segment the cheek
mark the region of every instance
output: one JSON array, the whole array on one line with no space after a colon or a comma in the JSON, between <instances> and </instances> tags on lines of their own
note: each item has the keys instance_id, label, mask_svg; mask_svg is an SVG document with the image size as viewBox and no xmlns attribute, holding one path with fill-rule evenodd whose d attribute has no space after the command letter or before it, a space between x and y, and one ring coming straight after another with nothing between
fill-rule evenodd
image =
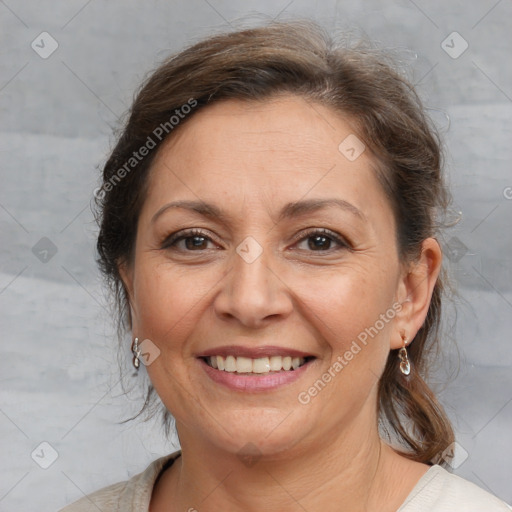
<instances>
[{"instance_id":1,"label":"cheek","mask_svg":"<svg viewBox=\"0 0 512 512\"><path fill-rule=\"evenodd\" d=\"M201 297L205 294L203 289L192 276L177 271L166 264L154 264L149 260L140 263L135 272L134 298L137 310L134 328L139 330L141 335L154 341L161 349L172 350L174 345L167 340L179 339L182 332L186 331L194 314L194 308L200 306Z\"/></svg>"},{"instance_id":2,"label":"cheek","mask_svg":"<svg viewBox=\"0 0 512 512\"><path fill-rule=\"evenodd\" d=\"M307 403L318 416L331 419L325 421L334 427L341 417L351 417L358 414L362 407L375 397L378 381L385 365L389 351L389 335L395 312L392 308L394 292L391 274L379 273L374 266L372 272L369 267L356 268L352 266L329 274L326 279L314 275L303 281L300 291L305 324L315 327L312 335L320 342L325 357L319 370L302 390L299 400L301 404Z\"/></svg>"},{"instance_id":3,"label":"cheek","mask_svg":"<svg viewBox=\"0 0 512 512\"><path fill-rule=\"evenodd\" d=\"M372 272L369 268L352 268L332 273L327 279L310 278L309 283L304 283L302 294L306 307L305 312L310 322L314 324L320 337L329 346L331 353L331 364L341 356L347 363L347 371L351 367L350 371L366 366L373 371L380 370L389 350L389 334L396 311L392 308L394 293L391 273Z\"/></svg>"},{"instance_id":4,"label":"cheek","mask_svg":"<svg viewBox=\"0 0 512 512\"><path fill-rule=\"evenodd\" d=\"M392 303L393 291L389 273L379 272L377 265L367 265L363 264L348 265L333 269L311 269L306 272L282 268L281 274L287 288L281 293L289 293L296 306L296 315L306 328L310 327L314 338L331 346L333 352L342 353L359 334L374 325L381 313L385 313ZM177 342L193 330L206 308L214 306L207 303L212 289L222 285L222 272L219 268L202 269L184 268L168 263L155 262L147 258L141 260L135 272L134 296L137 313L134 320L134 329L141 330L140 335L154 340L160 344L170 345L167 349L172 349L173 339ZM379 327L379 331L386 331L389 321L384 329Z\"/></svg>"}]
</instances>

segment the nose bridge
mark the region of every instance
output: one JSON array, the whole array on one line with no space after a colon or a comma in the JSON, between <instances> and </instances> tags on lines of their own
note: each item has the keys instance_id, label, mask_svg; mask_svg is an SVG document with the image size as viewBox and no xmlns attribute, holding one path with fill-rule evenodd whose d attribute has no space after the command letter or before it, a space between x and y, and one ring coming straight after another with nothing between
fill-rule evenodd
<instances>
[{"instance_id":1,"label":"nose bridge","mask_svg":"<svg viewBox=\"0 0 512 512\"><path fill-rule=\"evenodd\" d=\"M286 296L284 284L274 275L276 265L271 256L271 250L263 239L263 234L258 242L254 236L248 236L236 247L232 257L232 267L215 302L216 312L221 316L235 317L244 324L255 326L266 318L272 315L282 315L288 313L291 307L290 301Z\"/></svg>"}]
</instances>

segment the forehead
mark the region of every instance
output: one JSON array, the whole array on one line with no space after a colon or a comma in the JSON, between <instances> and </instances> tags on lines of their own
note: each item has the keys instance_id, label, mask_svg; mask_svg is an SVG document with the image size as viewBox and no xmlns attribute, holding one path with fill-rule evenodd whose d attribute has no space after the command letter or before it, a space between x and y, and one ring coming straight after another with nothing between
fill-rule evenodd
<instances>
[{"instance_id":1,"label":"forehead","mask_svg":"<svg viewBox=\"0 0 512 512\"><path fill-rule=\"evenodd\" d=\"M269 99L257 101L224 100L202 109L172 137L165 144L165 149L181 148L185 151L193 146L197 150L187 156L192 159L196 156L204 156L206 149L211 157L218 158L238 156L247 163L255 163L259 154L262 159L271 158L278 164L291 158L318 161L320 156L325 160L339 158L339 143L350 135L354 136L356 129L352 121L324 106L293 95L283 95ZM232 156L225 153L227 147L232 151Z\"/></svg>"},{"instance_id":2,"label":"forehead","mask_svg":"<svg viewBox=\"0 0 512 512\"><path fill-rule=\"evenodd\" d=\"M361 151L362 143L355 133L355 122L324 106L295 96L282 96L268 100L255 102L227 100L216 103L196 113L163 144L152 166L149 191L147 199L155 208L172 199L198 199L232 204L238 201L255 205L262 204L268 212L286 203L309 197L337 196L354 204L365 213L381 215L383 207L389 209L385 196L377 180L372 157L366 149L355 159L350 159L343 153L348 143L354 147L351 157Z\"/></svg>"}]
</instances>

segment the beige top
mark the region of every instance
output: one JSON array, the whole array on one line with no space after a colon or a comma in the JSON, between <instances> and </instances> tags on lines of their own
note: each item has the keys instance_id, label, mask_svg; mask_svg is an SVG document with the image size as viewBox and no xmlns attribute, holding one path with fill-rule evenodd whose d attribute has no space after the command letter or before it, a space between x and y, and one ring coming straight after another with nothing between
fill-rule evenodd
<instances>
[{"instance_id":1,"label":"beige top","mask_svg":"<svg viewBox=\"0 0 512 512\"><path fill-rule=\"evenodd\" d=\"M491 494L471 482L449 472L439 465L432 465L420 479L397 512L510 512L511 507ZM181 450L155 460L141 473L133 477L129 480L106 487L84 497L78 501L64 508L60 512L121 512L148 512L153 488L157 477L181 455Z\"/></svg>"}]
</instances>

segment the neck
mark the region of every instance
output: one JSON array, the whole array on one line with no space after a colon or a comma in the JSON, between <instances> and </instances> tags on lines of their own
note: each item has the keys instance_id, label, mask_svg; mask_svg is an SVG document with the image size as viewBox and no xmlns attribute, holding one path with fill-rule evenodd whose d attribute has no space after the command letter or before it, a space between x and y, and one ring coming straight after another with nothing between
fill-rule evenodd
<instances>
[{"instance_id":1,"label":"neck","mask_svg":"<svg viewBox=\"0 0 512 512\"><path fill-rule=\"evenodd\" d=\"M252 461L243 460L236 454L229 453L201 442L180 432L182 454L163 476L155 490L151 511L159 512L158 504L162 504L162 510L198 510L202 511L225 510L250 512L270 508L286 512L301 510L343 511L358 512L397 510L422 473L427 469L415 467L413 473L404 471L404 459L395 452L379 438L377 427L365 430L355 425L336 437L334 433L328 444L322 447L316 446L294 450L294 454L263 456ZM401 477L409 478L407 487L396 488Z\"/></svg>"}]
</instances>

